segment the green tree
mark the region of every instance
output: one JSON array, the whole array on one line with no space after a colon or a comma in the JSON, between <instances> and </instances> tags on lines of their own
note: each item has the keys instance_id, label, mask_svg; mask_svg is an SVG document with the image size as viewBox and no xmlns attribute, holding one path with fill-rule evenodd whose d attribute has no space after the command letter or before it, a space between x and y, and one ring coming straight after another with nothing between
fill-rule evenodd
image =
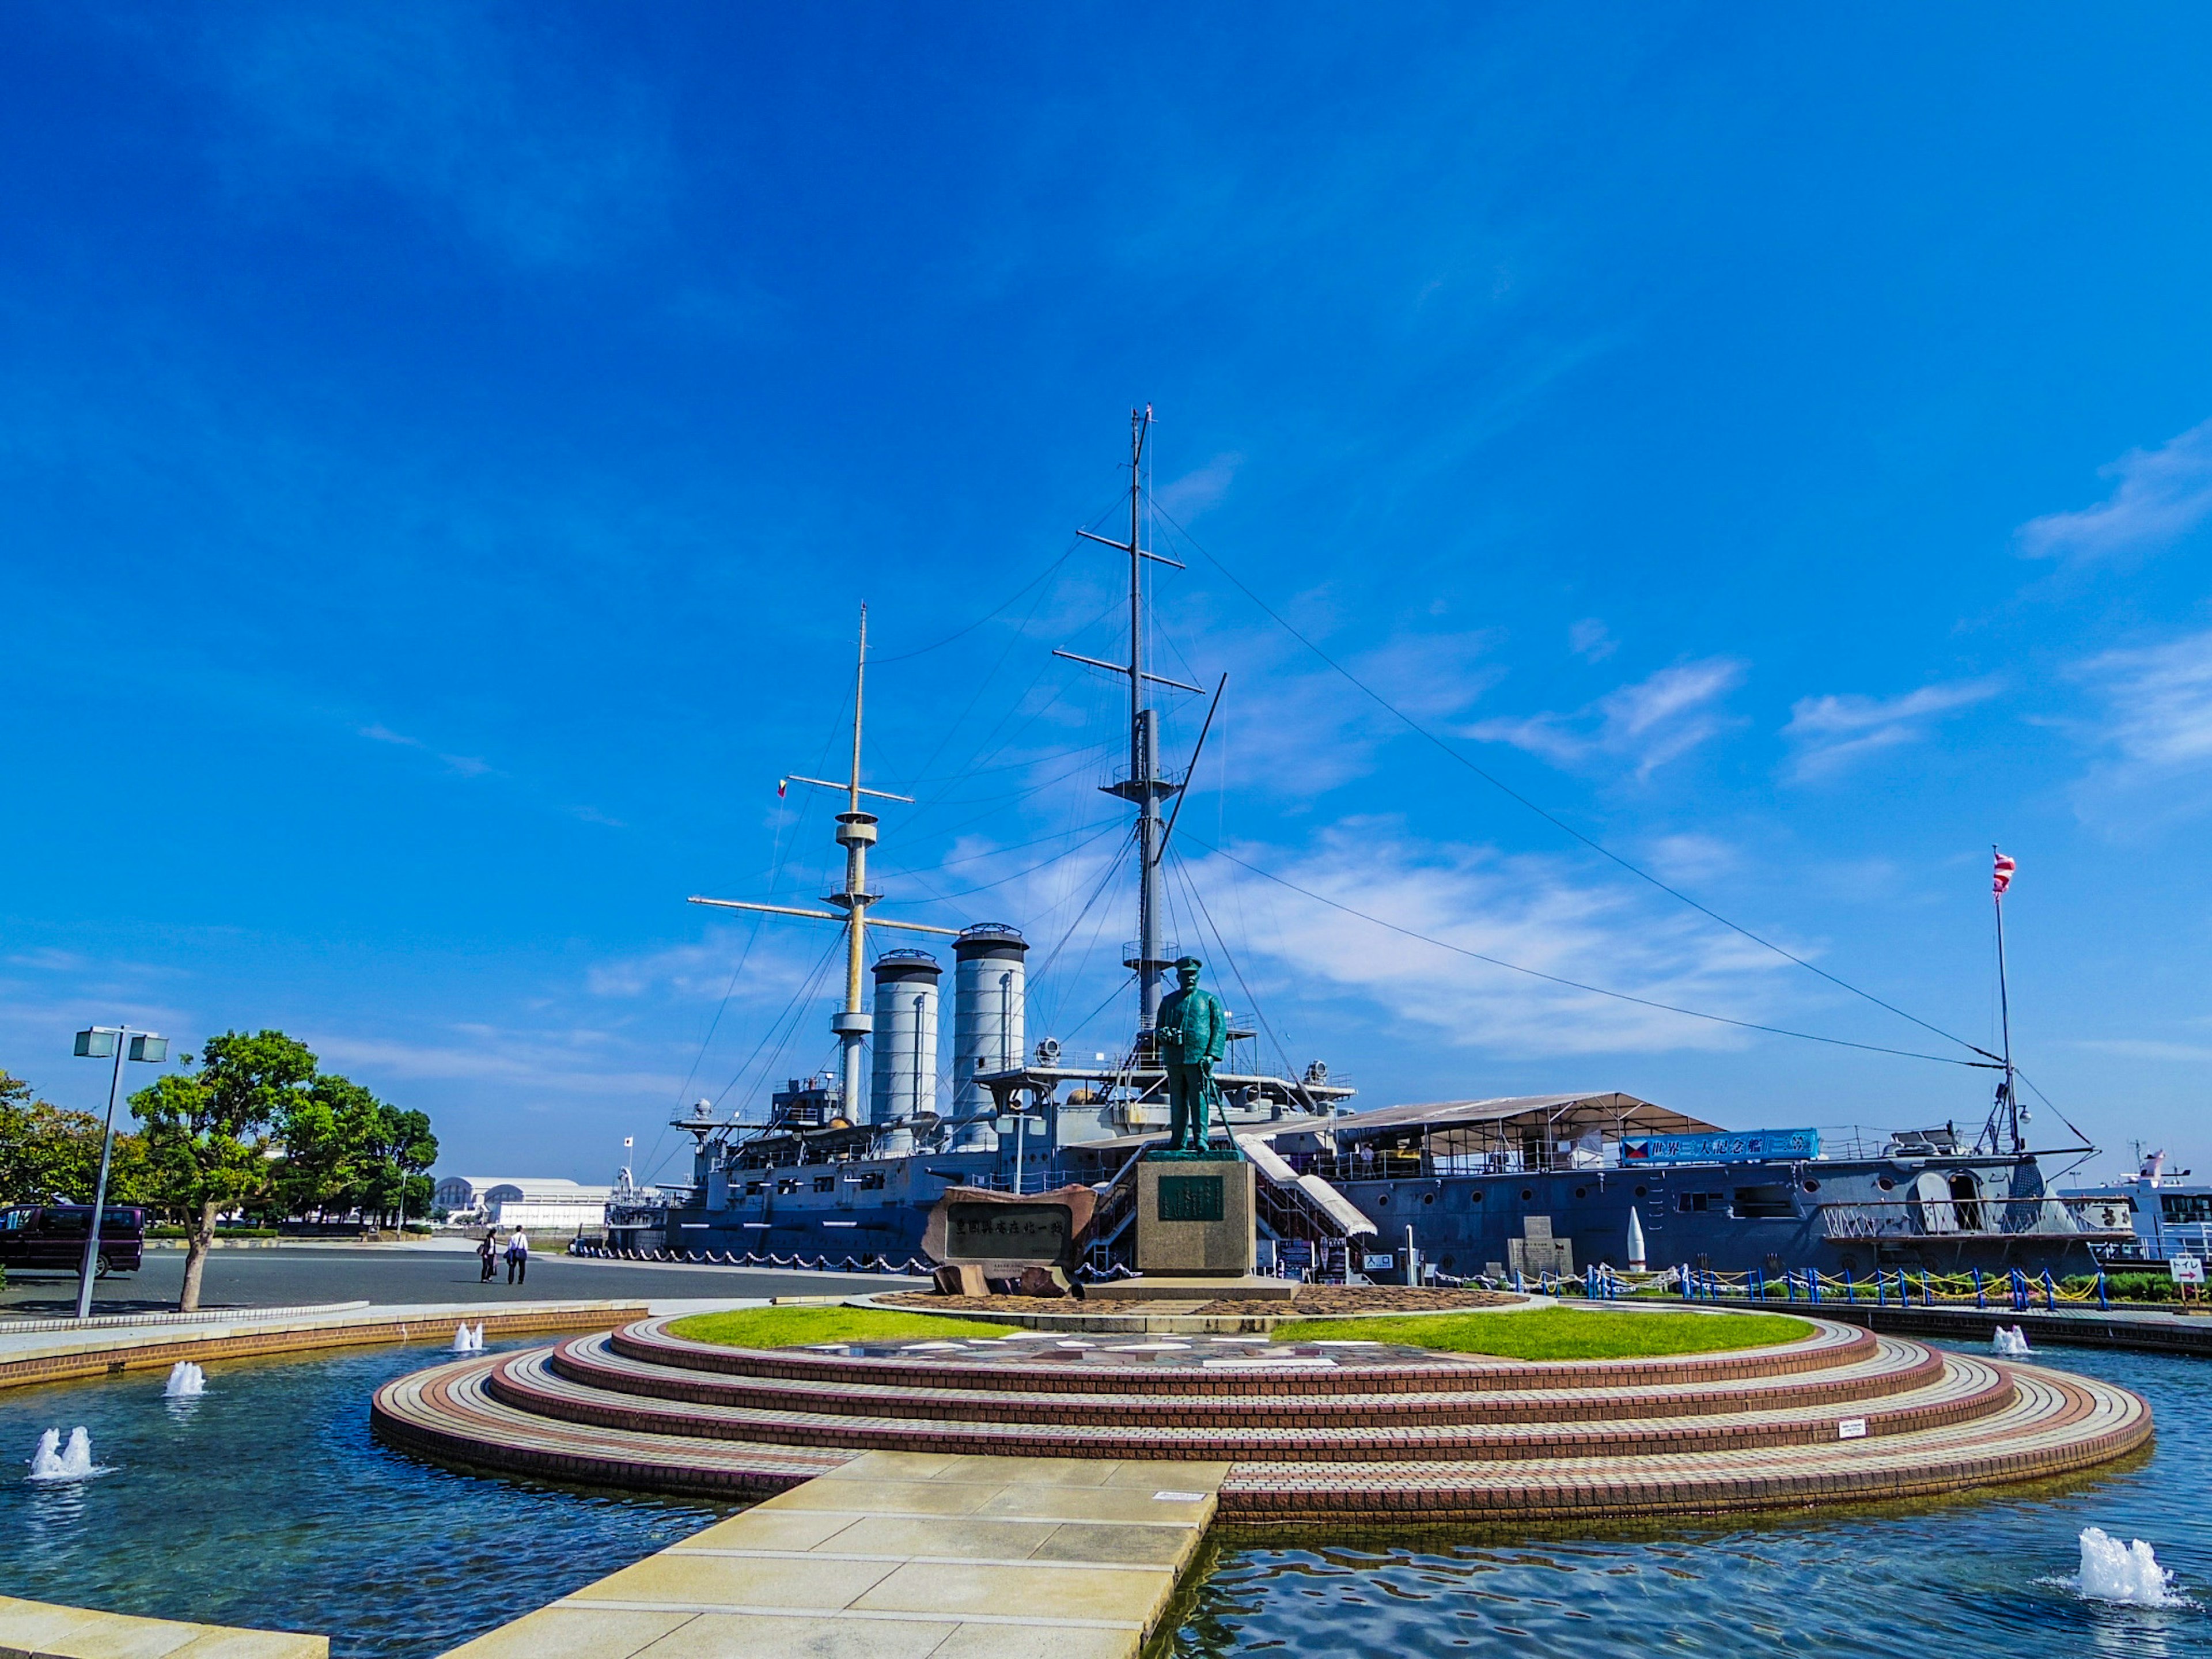
<instances>
[{"instance_id":1,"label":"green tree","mask_svg":"<svg viewBox=\"0 0 2212 1659\"><path fill-rule=\"evenodd\" d=\"M438 1144L427 1114L378 1102L365 1146L356 1201L365 1214L373 1214L380 1224L386 1216L426 1218L435 1187L426 1173L437 1157Z\"/></svg>"},{"instance_id":2,"label":"green tree","mask_svg":"<svg viewBox=\"0 0 2212 1659\"><path fill-rule=\"evenodd\" d=\"M283 1214L319 1217L351 1209L380 1103L368 1090L341 1076L318 1074L304 1092L289 1100L276 1128L283 1153L274 1194Z\"/></svg>"},{"instance_id":3,"label":"green tree","mask_svg":"<svg viewBox=\"0 0 2212 1659\"><path fill-rule=\"evenodd\" d=\"M58 1200L89 1204L95 1187L103 1123L93 1115L59 1108L38 1097L29 1083L0 1069L0 1202L20 1203ZM136 1200L143 1172L143 1150L136 1135L118 1133L110 1173L109 1197L118 1202Z\"/></svg>"},{"instance_id":4,"label":"green tree","mask_svg":"<svg viewBox=\"0 0 2212 1659\"><path fill-rule=\"evenodd\" d=\"M146 1198L184 1222L190 1231L179 1311L198 1310L205 1261L222 1212L269 1202L278 1175L270 1132L307 1094L316 1075L316 1056L305 1045L279 1031L265 1030L252 1036L232 1031L207 1040L195 1069L167 1074L131 1098L131 1111L143 1124Z\"/></svg>"}]
</instances>

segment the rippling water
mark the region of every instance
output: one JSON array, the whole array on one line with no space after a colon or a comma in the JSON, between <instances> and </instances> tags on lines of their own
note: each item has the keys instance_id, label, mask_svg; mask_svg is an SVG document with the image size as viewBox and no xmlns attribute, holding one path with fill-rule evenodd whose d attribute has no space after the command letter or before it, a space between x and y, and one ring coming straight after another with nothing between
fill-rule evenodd
<instances>
[{"instance_id":1,"label":"rippling water","mask_svg":"<svg viewBox=\"0 0 2212 1659\"><path fill-rule=\"evenodd\" d=\"M1637 1654L1875 1656L1886 1659L2154 1659L2211 1653L2212 1534L2211 1362L2074 1350L2046 1357L2146 1393L2161 1425L2155 1454L2140 1466L2093 1484L1919 1510L1763 1519L1758 1528L1680 1523L1639 1535L1582 1532L1544 1537L1422 1532L1224 1541L1171 1641L1185 1659L1283 1650L1359 1659L1459 1652L1544 1654L1549 1659ZM359 1659L425 1659L679 1539L727 1510L696 1503L626 1498L441 1471L380 1446L368 1435L367 1401L375 1385L439 1358L416 1346L207 1367L207 1394L196 1402L165 1402L159 1373L0 1395L0 1593L163 1616L331 1632L334 1653ZM2150 1540L2192 1603L2163 1610L2087 1602L2059 1580L2076 1569L2078 1533L2087 1525ZM19 1478L41 1430L81 1424L112 1473L82 1484L43 1486Z\"/></svg>"},{"instance_id":2,"label":"rippling water","mask_svg":"<svg viewBox=\"0 0 2212 1659\"><path fill-rule=\"evenodd\" d=\"M435 1351L419 1346L342 1351L333 1357L207 1364L205 1395L190 1402L163 1400L164 1373L139 1373L94 1383L0 1391L0 1594L146 1615L331 1633L334 1655L365 1659L414 1659L437 1654L684 1537L729 1510L697 1503L614 1497L443 1472L380 1445L368 1432L368 1399L380 1382L437 1361ZM98 1461L112 1471L85 1483L38 1485L21 1478L40 1430L88 1426Z\"/></svg>"},{"instance_id":3,"label":"rippling water","mask_svg":"<svg viewBox=\"0 0 2212 1659\"><path fill-rule=\"evenodd\" d=\"M1884 1659L2039 1659L2055 1656L2150 1659L2211 1653L2212 1498L2212 1361L2066 1349L2036 1357L2134 1389L2151 1400L2160 1428L2155 1452L2139 1466L2089 1484L1917 1510L1763 1519L1758 1527L1682 1524L1639 1537L1584 1528L1546 1537L1425 1530L1292 1541L1250 1534L1225 1540L1172 1641L1181 1659L1285 1650L1358 1659L1474 1651L1613 1659L1623 1654L1881 1656ZM2191 1603L2166 1609L2087 1601L2062 1581L2078 1566L2077 1534L2091 1524L2124 1539L2148 1539Z\"/></svg>"}]
</instances>

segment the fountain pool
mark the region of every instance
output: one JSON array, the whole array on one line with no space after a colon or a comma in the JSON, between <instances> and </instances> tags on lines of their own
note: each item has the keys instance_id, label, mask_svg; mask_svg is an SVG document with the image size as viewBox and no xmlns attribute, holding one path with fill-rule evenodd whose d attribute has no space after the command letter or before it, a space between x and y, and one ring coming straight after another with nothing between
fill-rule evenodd
<instances>
[{"instance_id":1,"label":"fountain pool","mask_svg":"<svg viewBox=\"0 0 2212 1659\"><path fill-rule=\"evenodd\" d=\"M2212 1486L2212 1363L2196 1358L2054 1348L2040 1362L2117 1382L2151 1400L2160 1430L2149 1458L2094 1480L1942 1506L1860 1511L1605 1533L1585 1528L1540 1536L1411 1530L1327 1541L1224 1535L1172 1639L1176 1659L1324 1651L1334 1659L1415 1659L1425 1655L1536 1653L1559 1659L1681 1653L1720 1659L1815 1652L1829 1659L1890 1659L1931 1652L1984 1659L2166 1659L2212 1653L2212 1525L2203 1496ZM2156 1605L2156 1569L2174 1572L2170 1602ZM2155 1548L2155 1570L2128 1548L2138 1538ZM2081 1537L2092 1527L2111 1535L2101 1544Z\"/></svg>"},{"instance_id":2,"label":"fountain pool","mask_svg":"<svg viewBox=\"0 0 2212 1659\"><path fill-rule=\"evenodd\" d=\"M731 1510L706 1504L622 1497L461 1475L419 1463L372 1440L368 1429L368 1398L380 1382L447 1358L442 1334L434 1345L353 1350L301 1358L208 1363L204 1395L169 1397L162 1372L137 1373L94 1382L0 1391L0 1593L150 1616L324 1632L346 1659L426 1659L685 1536ZM46 1429L84 1424L105 1475L95 1480L32 1482L24 1460Z\"/></svg>"},{"instance_id":3,"label":"fountain pool","mask_svg":"<svg viewBox=\"0 0 2212 1659\"><path fill-rule=\"evenodd\" d=\"M2087 1484L1912 1511L1839 1513L1606 1534L1586 1529L1541 1537L1425 1532L1223 1538L1170 1640L1179 1659L1220 1659L1278 1650L1354 1658L1538 1651L1563 1659L1680 1652L1721 1659L1797 1652L1879 1659L1931 1651L1985 1659L2156 1659L2211 1652L2212 1520L2212 1440L2193 1429L2212 1415L2212 1364L2159 1356L2055 1350L2051 1358L2143 1392L2160 1416L2160 1440L2149 1459ZM700 1503L614 1496L445 1472L376 1443L367 1431L368 1396L380 1382L440 1360L449 1337L434 1344L209 1365L204 1395L167 1400L160 1373L0 1394L0 1443L21 1459L48 1427L85 1424L106 1476L86 1482L0 1478L0 1593L159 1616L328 1632L340 1659L425 1659L684 1537L727 1510ZM2128 1547L2137 1538L2151 1543L2179 1601L2152 1606L2153 1571ZM2134 1601L2084 1595L2083 1577L2134 1595ZM2110 1548L2082 1542L2092 1526L2109 1535Z\"/></svg>"}]
</instances>

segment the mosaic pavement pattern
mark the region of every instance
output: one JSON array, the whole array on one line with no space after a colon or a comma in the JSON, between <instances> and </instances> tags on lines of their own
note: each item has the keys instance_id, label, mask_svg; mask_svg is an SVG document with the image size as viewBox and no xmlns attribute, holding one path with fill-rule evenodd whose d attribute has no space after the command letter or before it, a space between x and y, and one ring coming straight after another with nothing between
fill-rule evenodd
<instances>
[{"instance_id":1,"label":"mosaic pavement pattern","mask_svg":"<svg viewBox=\"0 0 2212 1659\"><path fill-rule=\"evenodd\" d=\"M2122 1456L2150 1437L2149 1407L2132 1392L2055 1370L1951 1353L1824 1320L1802 1341L1758 1350L1623 1361L1533 1363L1350 1341L1287 1344L1242 1337L1019 1336L754 1352L690 1341L648 1320L548 1347L459 1360L387 1384L372 1406L376 1429L388 1441L440 1462L635 1489L738 1497L781 1492L874 1452L1226 1463L1217 1515L1224 1522L1504 1520L1700 1512L1906 1498L2069 1474Z\"/></svg>"}]
</instances>

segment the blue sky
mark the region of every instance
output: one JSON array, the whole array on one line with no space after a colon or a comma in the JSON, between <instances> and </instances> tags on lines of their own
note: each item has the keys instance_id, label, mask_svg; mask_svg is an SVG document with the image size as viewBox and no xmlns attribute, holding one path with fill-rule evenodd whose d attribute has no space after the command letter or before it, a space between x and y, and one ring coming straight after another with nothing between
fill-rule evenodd
<instances>
[{"instance_id":1,"label":"blue sky","mask_svg":"<svg viewBox=\"0 0 2212 1659\"><path fill-rule=\"evenodd\" d=\"M1583 995L1410 942L1249 873L1252 867L1468 949L1652 999L1873 1044L1960 1053L1626 876L1395 721L1239 592L1239 581L1453 748L1567 823L1820 968L1977 1043L1992 1041L1989 844L2021 860L2010 904L2017 1051L2035 1081L2108 1149L2139 1137L2209 1168L2212 882L2197 850L2212 815L2211 25L2194 9L1352 8L447 8L17 7L0 58L0 1063L83 1105L104 1081L65 1057L75 1025L125 1016L181 1034L279 1024L386 1096L432 1110L454 1168L605 1178L632 1134L643 1163L672 1108L825 1063L827 1000L805 995L829 936L687 907L690 893L808 900L831 866L822 803L775 797L779 775L830 767L859 602L872 611L872 771L921 804L885 812L885 887L912 917L1016 921L1039 943L1034 1024L1082 1051L1126 1039L1110 947L1130 930L1118 895L1083 914L1120 826L1100 781L1121 730L1111 686L1046 652L1114 653L1112 556L1070 538L1113 508L1132 404L1158 410L1154 483L1192 566L1161 577L1163 659L1231 689L1180 830L1186 872L1292 1060L1326 1056L1368 1103L1618 1087L1734 1124L1979 1122L1984 1073L1776 1038Z\"/></svg>"}]
</instances>

